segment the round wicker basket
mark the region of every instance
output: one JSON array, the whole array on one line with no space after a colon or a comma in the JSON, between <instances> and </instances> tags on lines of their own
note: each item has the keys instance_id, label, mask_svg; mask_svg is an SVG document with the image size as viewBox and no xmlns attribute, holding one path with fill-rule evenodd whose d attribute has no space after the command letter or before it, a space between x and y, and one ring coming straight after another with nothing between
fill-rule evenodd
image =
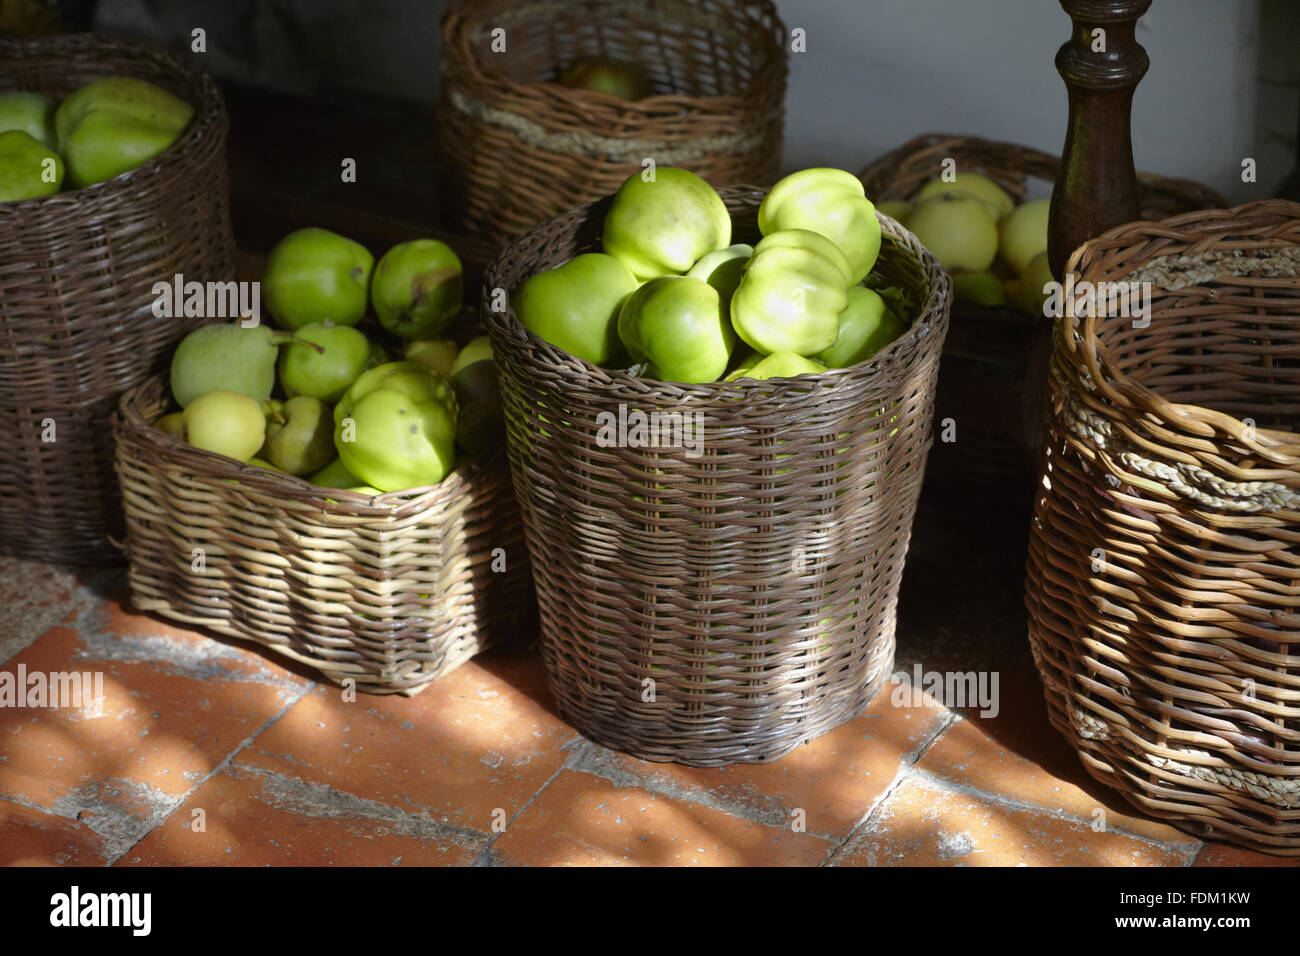
<instances>
[{"instance_id":1,"label":"round wicker basket","mask_svg":"<svg viewBox=\"0 0 1300 956\"><path fill-rule=\"evenodd\" d=\"M888 219L877 273L904 290L916 319L908 332L862 366L788 379L686 385L647 380L592 365L551 346L525 330L512 311L491 312L498 290L514 291L528 276L596 247L608 200L573 209L513 242L487 271L483 307L500 373L515 490L523 515L539 599L544 657L559 712L592 740L646 759L703 766L772 759L860 714L877 693L892 668L897 593L931 437L932 399L951 291L947 277L914 237ZM735 242L756 242L755 216L764 193L749 186L720 189L733 215ZM633 433L639 416L658 425L658 443Z\"/></svg>"},{"instance_id":2,"label":"round wicker basket","mask_svg":"<svg viewBox=\"0 0 1300 956\"><path fill-rule=\"evenodd\" d=\"M650 4L628 0L534 0L522 4L508 0L454 0L443 20L441 99L438 112L438 139L451 178L462 190L463 216L471 230L503 243L567 208L611 193L646 160L690 169L713 183L772 183L780 171L787 67L785 30L770 0L658 0ZM643 68L651 94L637 102L556 83L565 66L580 58L600 58Z\"/></svg>"},{"instance_id":3,"label":"round wicker basket","mask_svg":"<svg viewBox=\"0 0 1300 956\"><path fill-rule=\"evenodd\" d=\"M43 198L0 204L0 416L17 431L0 449L0 551L48 560L84 563L120 562L121 554L108 538L121 533L120 505L112 469L112 443L108 423L118 394L165 366L174 343L205 317L155 317L153 285L181 273L187 281L234 280L234 247L229 220L225 155L227 119L216 85L157 49L85 36L24 41L0 40L0 88L65 94L100 76L128 75L148 80L186 99L196 109L193 121L178 143L154 159L108 182Z\"/></svg>"},{"instance_id":4,"label":"round wicker basket","mask_svg":"<svg viewBox=\"0 0 1300 956\"><path fill-rule=\"evenodd\" d=\"M1047 435L1031 537L1027 595L1031 646L1043 681L1052 722L1072 743L1092 776L1114 787L1141 809L1207 838L1236 842L1268 853L1300 854L1300 203L1270 201L1119 227L1077 249L1068 267L1086 282L1151 283L1150 319L1101 300L1077 320L1062 316L1055 325Z\"/></svg>"},{"instance_id":5,"label":"round wicker basket","mask_svg":"<svg viewBox=\"0 0 1300 956\"><path fill-rule=\"evenodd\" d=\"M939 418L953 417L957 440L937 446L930 462L930 482L948 495L1026 509L1033 492L1034 469L1043 434L1042 405L1050 346L1050 321L1007 307L991 308L954 300L952 329L946 340L936 402ZM858 174L873 202L908 199L925 184L938 177L946 159L955 160L958 170L978 173L995 181L1019 203L1026 198L1032 179L1050 185L1057 180L1061 158L1036 149L969 136L937 133L922 135L873 161ZM1223 207L1227 204L1214 190L1192 181L1139 173L1143 219L1154 220L1198 209Z\"/></svg>"},{"instance_id":6,"label":"round wicker basket","mask_svg":"<svg viewBox=\"0 0 1300 956\"><path fill-rule=\"evenodd\" d=\"M312 486L307 481L253 467L191 446L149 425L169 404L165 376L157 376L123 394L113 425L127 528L127 551L134 607L256 643L315 669L335 684L350 679L365 692L412 694L530 621L533 610L526 549L504 453L459 467L438 486L374 497Z\"/></svg>"}]
</instances>

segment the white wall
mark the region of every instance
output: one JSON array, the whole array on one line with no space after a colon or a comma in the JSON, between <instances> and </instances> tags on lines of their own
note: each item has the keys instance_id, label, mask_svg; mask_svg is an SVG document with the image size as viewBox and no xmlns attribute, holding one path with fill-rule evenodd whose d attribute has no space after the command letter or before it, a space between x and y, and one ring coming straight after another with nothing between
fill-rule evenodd
<instances>
[{"instance_id":1,"label":"white wall","mask_svg":"<svg viewBox=\"0 0 1300 956\"><path fill-rule=\"evenodd\" d=\"M792 54L787 106L785 163L788 168L827 164L856 170L876 156L923 132L969 133L1060 152L1068 113L1065 87L1054 66L1055 52L1070 36L1070 21L1055 0L776 0L784 22L807 30L807 53ZM1240 183L1241 158L1255 155L1255 71L1258 13L1257 0L1156 0L1138 25L1138 38L1149 54L1152 66L1135 93L1133 120L1134 160L1139 169L1204 181L1237 202L1266 197L1290 167L1261 169L1256 187Z\"/></svg>"}]
</instances>

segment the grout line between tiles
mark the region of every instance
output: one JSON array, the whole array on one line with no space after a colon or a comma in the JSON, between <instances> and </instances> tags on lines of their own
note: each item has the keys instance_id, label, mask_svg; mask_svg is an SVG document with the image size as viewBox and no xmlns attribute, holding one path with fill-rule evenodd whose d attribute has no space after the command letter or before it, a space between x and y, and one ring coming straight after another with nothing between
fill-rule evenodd
<instances>
[{"instance_id":1,"label":"grout line between tiles","mask_svg":"<svg viewBox=\"0 0 1300 956\"><path fill-rule=\"evenodd\" d=\"M280 712L272 716L258 729L235 747L214 767L188 790L177 798L175 805L157 823L142 834L134 843L105 863L105 866L111 867L128 854L151 833L166 822L185 802L195 791L232 763L235 756L247 747L259 736L285 716L293 707L318 686L318 682L312 682L303 687L298 695L287 702Z\"/></svg>"},{"instance_id":2,"label":"grout line between tiles","mask_svg":"<svg viewBox=\"0 0 1300 956\"><path fill-rule=\"evenodd\" d=\"M915 771L915 766L951 726L962 718L950 709L945 714L932 734L911 751L900 756L898 773L863 816L832 849L820 866L825 867L832 865L854 838L879 812L892 796Z\"/></svg>"},{"instance_id":3,"label":"grout line between tiles","mask_svg":"<svg viewBox=\"0 0 1300 956\"><path fill-rule=\"evenodd\" d=\"M504 828L499 832L491 835L488 842L479 853L471 867L489 867L493 866L491 851L497 841L504 833L508 832L511 825L522 816L540 796L543 792L561 773L570 768L569 764L572 759L571 754L519 809L513 816L508 819ZM583 738L579 735L571 738L562 743L558 748L561 752L583 742Z\"/></svg>"}]
</instances>

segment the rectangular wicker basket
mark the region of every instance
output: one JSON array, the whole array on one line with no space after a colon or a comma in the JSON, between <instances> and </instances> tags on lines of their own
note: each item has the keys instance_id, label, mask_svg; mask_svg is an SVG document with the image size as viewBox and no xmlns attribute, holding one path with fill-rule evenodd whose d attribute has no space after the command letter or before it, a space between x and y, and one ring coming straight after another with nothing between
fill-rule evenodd
<instances>
[{"instance_id":1,"label":"rectangular wicker basket","mask_svg":"<svg viewBox=\"0 0 1300 956\"><path fill-rule=\"evenodd\" d=\"M531 275L596 247L607 201L571 210L513 242L487 271L483 307L500 373L514 484L524 519L538 593L544 657L559 712L592 740L646 759L704 766L770 760L858 715L875 697L892 668L898 590L931 437L934 385L952 291L947 277L912 235L883 217L884 238L876 273L903 289L914 321L906 333L865 364L797 378L688 385L647 380L594 366L529 334L512 311L491 312L495 289L514 290ZM651 445L602 438L602 422L630 420L633 412L667 422L691 414L693 441ZM746 186L719 190L733 215L735 242L757 241L756 213L764 193Z\"/></svg>"},{"instance_id":2,"label":"rectangular wicker basket","mask_svg":"<svg viewBox=\"0 0 1300 956\"><path fill-rule=\"evenodd\" d=\"M131 597L136 608L256 643L313 668L335 684L351 679L360 691L411 695L512 632L531 626L533 607L527 556L504 453L461 465L438 486L373 497L320 487L195 448L149 425L167 407L168 391L160 375L123 394L112 424L117 443L116 466L125 506Z\"/></svg>"}]
</instances>

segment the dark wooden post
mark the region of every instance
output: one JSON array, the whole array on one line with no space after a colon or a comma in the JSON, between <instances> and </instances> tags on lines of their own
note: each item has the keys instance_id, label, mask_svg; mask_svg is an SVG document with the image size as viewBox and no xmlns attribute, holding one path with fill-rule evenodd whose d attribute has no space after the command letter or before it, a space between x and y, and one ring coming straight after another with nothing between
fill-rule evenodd
<instances>
[{"instance_id":1,"label":"dark wooden post","mask_svg":"<svg viewBox=\"0 0 1300 956\"><path fill-rule=\"evenodd\" d=\"M1069 116L1061 169L1051 198L1048 255L1053 274L1061 281L1068 256L1083 242L1116 225L1140 218L1138 185L1133 161L1130 129L1131 105L1135 88L1148 69L1150 59L1135 37L1136 22L1148 9L1152 0L1059 0L1073 22L1072 39L1059 49L1055 62L1069 93Z\"/></svg>"}]
</instances>

